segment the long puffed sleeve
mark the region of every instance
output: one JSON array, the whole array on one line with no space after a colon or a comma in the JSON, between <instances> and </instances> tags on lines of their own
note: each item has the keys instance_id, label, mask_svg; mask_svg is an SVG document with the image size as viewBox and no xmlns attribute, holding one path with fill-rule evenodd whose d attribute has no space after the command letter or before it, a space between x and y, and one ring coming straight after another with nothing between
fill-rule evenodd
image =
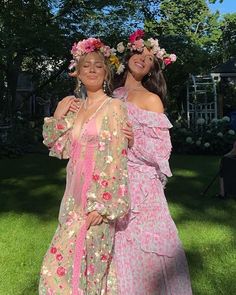
<instances>
[{"instance_id":1,"label":"long puffed sleeve","mask_svg":"<svg viewBox=\"0 0 236 295\"><path fill-rule=\"evenodd\" d=\"M128 157L130 162L142 165L143 164L156 167L162 173L168 176L172 175L169 165L169 159L172 147L169 130L172 126L165 114L161 113L156 113L138 109L138 108L129 104L129 113L131 120L134 124L133 128L134 130L134 145L129 151Z\"/></svg>"},{"instance_id":2,"label":"long puffed sleeve","mask_svg":"<svg viewBox=\"0 0 236 295\"><path fill-rule=\"evenodd\" d=\"M108 220L112 221L123 216L127 213L129 208L128 185L127 156L127 140L123 134L122 129L127 121L127 116L125 106L120 100L113 99L109 102L107 114L103 120L102 127L99 136L99 145L96 154L95 166L92 183L87 195L87 207L88 213L95 210L97 211Z\"/></svg>"},{"instance_id":3,"label":"long puffed sleeve","mask_svg":"<svg viewBox=\"0 0 236 295\"><path fill-rule=\"evenodd\" d=\"M68 159L69 157L69 153L71 141L71 136L70 132L72 128L74 123L74 119L75 115L73 113L69 113L68 115L60 119L56 119L52 117L47 117L44 119L43 132L43 138L44 138L43 142L49 149L50 150L49 155L61 159Z\"/></svg>"}]
</instances>

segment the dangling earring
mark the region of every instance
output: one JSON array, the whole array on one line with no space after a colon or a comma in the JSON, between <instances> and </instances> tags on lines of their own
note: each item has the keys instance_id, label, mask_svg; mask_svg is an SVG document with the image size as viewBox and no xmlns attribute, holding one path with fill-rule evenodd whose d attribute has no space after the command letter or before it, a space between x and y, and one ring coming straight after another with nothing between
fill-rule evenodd
<instances>
[{"instance_id":1,"label":"dangling earring","mask_svg":"<svg viewBox=\"0 0 236 295\"><path fill-rule=\"evenodd\" d=\"M74 89L74 93L77 99L78 97L79 99L80 95L81 85L82 83L80 79L77 79L77 85L75 91Z\"/></svg>"},{"instance_id":2,"label":"dangling earring","mask_svg":"<svg viewBox=\"0 0 236 295\"><path fill-rule=\"evenodd\" d=\"M148 75L148 77L151 77L151 72L149 72Z\"/></svg>"},{"instance_id":3,"label":"dangling earring","mask_svg":"<svg viewBox=\"0 0 236 295\"><path fill-rule=\"evenodd\" d=\"M106 92L107 86L107 82L108 81L104 80L103 85L103 90L105 94Z\"/></svg>"}]
</instances>

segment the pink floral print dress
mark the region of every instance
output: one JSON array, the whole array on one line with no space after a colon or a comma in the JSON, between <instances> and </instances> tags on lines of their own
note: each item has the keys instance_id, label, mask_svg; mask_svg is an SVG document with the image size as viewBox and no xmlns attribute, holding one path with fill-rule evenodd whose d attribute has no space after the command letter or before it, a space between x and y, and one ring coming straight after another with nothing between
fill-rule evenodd
<instances>
[{"instance_id":1,"label":"pink floral print dress","mask_svg":"<svg viewBox=\"0 0 236 295\"><path fill-rule=\"evenodd\" d=\"M110 265L114 243L115 225L116 221L127 213L129 206L127 183L127 142L121 130L127 120L125 107L120 100L109 99L98 113L84 124L78 138L74 138L73 131L75 115L71 113L60 120L56 120L52 117L46 118L43 129L44 143L49 147L51 156L68 159L66 187L60 208L59 217L59 224L43 262L40 278L39 289L39 295L88 295L117 294L115 277L108 282L107 277ZM87 230L85 222L87 213L97 210L105 218L105 222L97 226L92 226Z\"/></svg>"},{"instance_id":2,"label":"pink floral print dress","mask_svg":"<svg viewBox=\"0 0 236 295\"><path fill-rule=\"evenodd\" d=\"M127 101L128 118L133 127L134 135L134 146L128 150L128 163L129 185L131 204L131 213L123 220L118 222L116 230L115 240L114 263L113 267L116 273L118 282L119 295L129 294L130 295L191 295L192 293L187 262L183 248L179 239L177 229L171 217L166 199L164 193L164 187L167 177L172 176L168 161L172 149L169 130L172 126L165 114L152 112L141 109ZM116 97L122 97L126 98L126 94L122 88L115 92Z\"/></svg>"}]
</instances>

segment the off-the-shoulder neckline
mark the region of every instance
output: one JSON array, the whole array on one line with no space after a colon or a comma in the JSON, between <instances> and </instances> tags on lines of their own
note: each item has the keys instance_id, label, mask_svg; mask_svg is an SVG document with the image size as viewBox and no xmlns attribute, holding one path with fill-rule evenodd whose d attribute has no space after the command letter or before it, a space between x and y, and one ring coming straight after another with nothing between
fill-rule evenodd
<instances>
[{"instance_id":1,"label":"off-the-shoulder neckline","mask_svg":"<svg viewBox=\"0 0 236 295\"><path fill-rule=\"evenodd\" d=\"M146 112L151 114L159 116L159 115L162 116L164 115L166 118L166 114L161 112L155 112L143 109L139 107L135 104L126 100L125 102L132 106L137 110L142 112Z\"/></svg>"}]
</instances>

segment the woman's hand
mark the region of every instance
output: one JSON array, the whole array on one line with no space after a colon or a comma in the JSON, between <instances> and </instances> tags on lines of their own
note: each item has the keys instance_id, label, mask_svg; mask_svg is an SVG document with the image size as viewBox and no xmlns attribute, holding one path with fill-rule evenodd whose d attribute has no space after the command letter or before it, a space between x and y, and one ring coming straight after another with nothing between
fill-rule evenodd
<instances>
[{"instance_id":1,"label":"woman's hand","mask_svg":"<svg viewBox=\"0 0 236 295\"><path fill-rule=\"evenodd\" d=\"M76 96L68 96L64 98L58 103L58 104L56 109L54 113L54 117L55 119L59 119L66 115L70 109L72 103L76 100L78 100L74 97Z\"/></svg>"},{"instance_id":2,"label":"woman's hand","mask_svg":"<svg viewBox=\"0 0 236 295\"><path fill-rule=\"evenodd\" d=\"M101 224L103 220L103 218L97 211L94 211L90 212L87 216L86 222L87 228L88 229L91 227L89 226L93 226Z\"/></svg>"},{"instance_id":3,"label":"woman's hand","mask_svg":"<svg viewBox=\"0 0 236 295\"><path fill-rule=\"evenodd\" d=\"M75 99L74 99L70 106L69 111L76 112L78 112L81 107L82 103L82 100L81 100L77 98Z\"/></svg>"},{"instance_id":4,"label":"woman's hand","mask_svg":"<svg viewBox=\"0 0 236 295\"><path fill-rule=\"evenodd\" d=\"M134 136L132 127L131 123L128 122L126 123L127 127L123 128L122 129L125 135L125 136L128 140L128 147L131 148L132 148L132 147L134 143Z\"/></svg>"}]
</instances>

